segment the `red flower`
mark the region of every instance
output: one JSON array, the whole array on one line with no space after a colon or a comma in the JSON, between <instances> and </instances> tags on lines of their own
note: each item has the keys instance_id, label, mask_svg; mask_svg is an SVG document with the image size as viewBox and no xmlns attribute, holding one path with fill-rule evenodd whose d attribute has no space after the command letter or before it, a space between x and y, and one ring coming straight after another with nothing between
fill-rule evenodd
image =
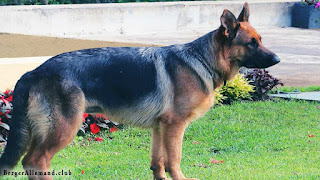
<instances>
[{"instance_id":1,"label":"red flower","mask_svg":"<svg viewBox=\"0 0 320 180\"><path fill-rule=\"evenodd\" d=\"M9 98L6 98L4 99L10 102L12 102L12 96L7 97Z\"/></svg>"},{"instance_id":2,"label":"red flower","mask_svg":"<svg viewBox=\"0 0 320 180\"><path fill-rule=\"evenodd\" d=\"M83 170L82 169L81 174L84 174L86 172Z\"/></svg>"},{"instance_id":3,"label":"red flower","mask_svg":"<svg viewBox=\"0 0 320 180\"><path fill-rule=\"evenodd\" d=\"M0 115L2 115L6 117L7 118L8 118L7 114L0 112Z\"/></svg>"},{"instance_id":4,"label":"red flower","mask_svg":"<svg viewBox=\"0 0 320 180\"><path fill-rule=\"evenodd\" d=\"M88 116L90 114L86 113L83 113L83 122L85 122L85 120Z\"/></svg>"},{"instance_id":5,"label":"red flower","mask_svg":"<svg viewBox=\"0 0 320 180\"><path fill-rule=\"evenodd\" d=\"M101 118L107 120L108 119L105 115L101 113L97 113L96 116L96 118Z\"/></svg>"},{"instance_id":6,"label":"red flower","mask_svg":"<svg viewBox=\"0 0 320 180\"><path fill-rule=\"evenodd\" d=\"M91 141L91 139L89 138L86 139L89 141Z\"/></svg>"},{"instance_id":7,"label":"red flower","mask_svg":"<svg viewBox=\"0 0 320 180\"><path fill-rule=\"evenodd\" d=\"M12 91L8 89L3 93L8 94Z\"/></svg>"},{"instance_id":8,"label":"red flower","mask_svg":"<svg viewBox=\"0 0 320 180\"><path fill-rule=\"evenodd\" d=\"M90 129L93 134L97 134L100 130L100 127L95 123L94 123L90 125Z\"/></svg>"},{"instance_id":9,"label":"red flower","mask_svg":"<svg viewBox=\"0 0 320 180\"><path fill-rule=\"evenodd\" d=\"M119 129L116 128L116 126L112 126L114 127L110 128L110 132L112 133L119 130Z\"/></svg>"},{"instance_id":10,"label":"red flower","mask_svg":"<svg viewBox=\"0 0 320 180\"><path fill-rule=\"evenodd\" d=\"M95 141L98 141L100 142L105 139L98 137L97 138L96 136Z\"/></svg>"}]
</instances>

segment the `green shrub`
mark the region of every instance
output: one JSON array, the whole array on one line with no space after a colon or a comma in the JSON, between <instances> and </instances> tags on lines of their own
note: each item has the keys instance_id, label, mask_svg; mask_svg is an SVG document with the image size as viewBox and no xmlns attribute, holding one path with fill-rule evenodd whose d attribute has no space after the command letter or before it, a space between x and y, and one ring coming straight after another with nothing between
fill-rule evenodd
<instances>
[{"instance_id":1,"label":"green shrub","mask_svg":"<svg viewBox=\"0 0 320 180\"><path fill-rule=\"evenodd\" d=\"M254 92L254 86L250 85L248 80L241 74L237 74L235 78L232 80L226 83L227 84L220 89L216 89L215 92L215 103L217 104L221 103L225 104L229 104L234 101L244 99L251 99L251 97L250 92Z\"/></svg>"},{"instance_id":2,"label":"green shrub","mask_svg":"<svg viewBox=\"0 0 320 180\"><path fill-rule=\"evenodd\" d=\"M223 96L222 92L221 94L221 89L215 89L215 94L214 98L215 96L214 103L215 105L220 104L222 104L224 99L227 97Z\"/></svg>"},{"instance_id":3,"label":"green shrub","mask_svg":"<svg viewBox=\"0 0 320 180\"><path fill-rule=\"evenodd\" d=\"M246 78L251 82L249 84L253 85L255 88L254 87L254 92L252 93L251 94L252 99L256 101L259 100L268 100L269 98L268 93L275 87L279 85L283 86L283 83L278 79L271 75L270 75L269 71L267 71L264 69L254 69L251 71L247 72L247 73L245 77Z\"/></svg>"}]
</instances>

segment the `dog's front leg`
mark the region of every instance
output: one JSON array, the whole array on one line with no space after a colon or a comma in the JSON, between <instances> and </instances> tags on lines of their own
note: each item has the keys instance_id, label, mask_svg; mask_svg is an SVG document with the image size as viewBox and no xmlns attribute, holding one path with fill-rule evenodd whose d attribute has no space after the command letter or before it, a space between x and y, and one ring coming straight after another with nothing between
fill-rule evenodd
<instances>
[{"instance_id":1,"label":"dog's front leg","mask_svg":"<svg viewBox=\"0 0 320 180\"><path fill-rule=\"evenodd\" d=\"M163 140L165 151L167 154L167 159L166 168L169 172L169 173L173 180L177 180L186 179L181 171L180 166L182 150L182 143L185 127L186 129L187 123L183 122L175 122L168 124L162 123L161 121L161 133Z\"/></svg>"},{"instance_id":2,"label":"dog's front leg","mask_svg":"<svg viewBox=\"0 0 320 180\"><path fill-rule=\"evenodd\" d=\"M165 163L166 159L164 150L163 141L161 134L160 127L159 126L155 127L154 127L152 131L152 152L151 159L152 157L150 169L153 171L153 179L156 180L163 180L167 178L166 176L165 169Z\"/></svg>"}]
</instances>

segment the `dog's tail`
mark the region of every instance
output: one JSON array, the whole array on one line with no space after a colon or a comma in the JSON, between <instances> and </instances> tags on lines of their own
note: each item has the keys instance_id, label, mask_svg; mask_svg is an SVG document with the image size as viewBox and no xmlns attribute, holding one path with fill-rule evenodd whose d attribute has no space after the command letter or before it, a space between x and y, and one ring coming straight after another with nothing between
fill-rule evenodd
<instances>
[{"instance_id":1,"label":"dog's tail","mask_svg":"<svg viewBox=\"0 0 320 180\"><path fill-rule=\"evenodd\" d=\"M11 122L9 123L10 127L10 130L6 147L3 154L0 159L0 176L11 170L18 162L26 150L28 143L28 133L27 116L28 100L29 98L30 84L28 76L28 72L17 83L13 93L13 110Z\"/></svg>"}]
</instances>

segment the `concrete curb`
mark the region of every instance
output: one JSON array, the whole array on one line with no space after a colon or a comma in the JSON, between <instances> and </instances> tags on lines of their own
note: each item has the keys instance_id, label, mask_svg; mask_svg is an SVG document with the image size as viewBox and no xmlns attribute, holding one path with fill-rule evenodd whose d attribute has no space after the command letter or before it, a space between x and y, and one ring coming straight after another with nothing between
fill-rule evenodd
<instances>
[{"instance_id":1,"label":"concrete curb","mask_svg":"<svg viewBox=\"0 0 320 180\"><path fill-rule=\"evenodd\" d=\"M63 5L33 6L8 6L0 7L0 32L47 36L64 37L68 37L98 35L106 35L110 36L140 34L157 32L202 29L216 29L220 24L220 17L224 9L229 9L237 16L242 8L244 1L216 1L212 2L204 1L196 2L170 2L148 3L101 4ZM294 2L298 2L299 0L267 0L262 2L254 1L249 1L250 5L251 13L250 21L253 26L291 26L291 13Z\"/></svg>"},{"instance_id":2,"label":"concrete curb","mask_svg":"<svg viewBox=\"0 0 320 180\"><path fill-rule=\"evenodd\" d=\"M315 101L320 102L320 92L302 92L304 93L292 94L272 94L269 96L276 98L293 99L302 100L311 101Z\"/></svg>"},{"instance_id":3,"label":"concrete curb","mask_svg":"<svg viewBox=\"0 0 320 180\"><path fill-rule=\"evenodd\" d=\"M11 64L37 64L45 62L47 60L53 56L42 56L40 57L26 57L10 58L0 58L0 65Z\"/></svg>"}]
</instances>

